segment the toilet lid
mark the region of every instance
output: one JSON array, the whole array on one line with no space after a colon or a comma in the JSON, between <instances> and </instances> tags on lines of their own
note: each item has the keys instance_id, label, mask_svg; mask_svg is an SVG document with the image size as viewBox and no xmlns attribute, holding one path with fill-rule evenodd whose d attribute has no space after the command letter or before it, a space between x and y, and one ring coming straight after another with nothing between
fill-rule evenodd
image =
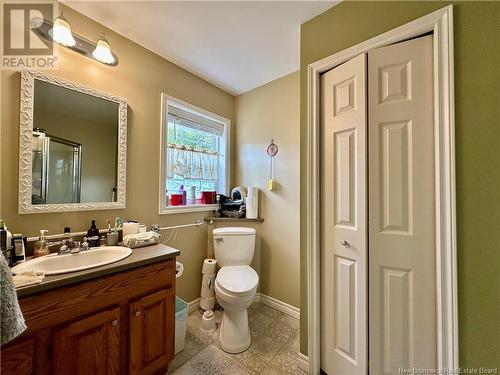
<instances>
[{"instance_id":1,"label":"toilet lid","mask_svg":"<svg viewBox=\"0 0 500 375\"><path fill-rule=\"evenodd\" d=\"M220 269L217 275L216 280L220 286L231 293L240 294L248 292L255 288L257 286L259 278L255 270L250 267L251 266L225 266Z\"/></svg>"}]
</instances>

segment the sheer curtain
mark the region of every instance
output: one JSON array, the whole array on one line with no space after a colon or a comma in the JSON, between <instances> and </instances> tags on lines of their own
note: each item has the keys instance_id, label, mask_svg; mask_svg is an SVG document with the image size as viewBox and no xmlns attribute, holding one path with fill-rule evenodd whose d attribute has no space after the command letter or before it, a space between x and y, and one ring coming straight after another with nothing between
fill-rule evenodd
<instances>
[{"instance_id":1,"label":"sheer curtain","mask_svg":"<svg viewBox=\"0 0 500 375\"><path fill-rule=\"evenodd\" d=\"M219 155L202 151L178 148L174 146L169 146L167 152L167 159L168 163L167 174L167 178L173 178L175 175L186 179L211 180L218 180L218 161Z\"/></svg>"}]
</instances>

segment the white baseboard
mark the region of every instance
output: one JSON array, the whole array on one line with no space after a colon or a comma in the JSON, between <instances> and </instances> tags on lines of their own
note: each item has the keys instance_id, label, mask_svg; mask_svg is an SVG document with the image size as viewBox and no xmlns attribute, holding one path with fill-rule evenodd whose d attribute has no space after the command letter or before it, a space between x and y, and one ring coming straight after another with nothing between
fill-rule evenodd
<instances>
[{"instance_id":1,"label":"white baseboard","mask_svg":"<svg viewBox=\"0 0 500 375\"><path fill-rule=\"evenodd\" d=\"M288 304L277 299L260 293L256 293L254 297L254 302L259 302L269 306L285 314L297 319L300 319L300 309L294 306ZM190 313L199 309L200 305L200 297L188 303L188 312Z\"/></svg>"},{"instance_id":2,"label":"white baseboard","mask_svg":"<svg viewBox=\"0 0 500 375\"><path fill-rule=\"evenodd\" d=\"M285 314L297 319L300 319L300 309L294 306L288 304L275 298L265 295L261 293L257 293L259 298L258 302L262 303L271 307Z\"/></svg>"},{"instance_id":3,"label":"white baseboard","mask_svg":"<svg viewBox=\"0 0 500 375\"><path fill-rule=\"evenodd\" d=\"M309 373L309 365L308 356L305 355L299 352L298 359L298 368L307 373Z\"/></svg>"},{"instance_id":4,"label":"white baseboard","mask_svg":"<svg viewBox=\"0 0 500 375\"><path fill-rule=\"evenodd\" d=\"M188 313L199 310L200 306L200 302L201 298L198 298L188 303Z\"/></svg>"}]
</instances>

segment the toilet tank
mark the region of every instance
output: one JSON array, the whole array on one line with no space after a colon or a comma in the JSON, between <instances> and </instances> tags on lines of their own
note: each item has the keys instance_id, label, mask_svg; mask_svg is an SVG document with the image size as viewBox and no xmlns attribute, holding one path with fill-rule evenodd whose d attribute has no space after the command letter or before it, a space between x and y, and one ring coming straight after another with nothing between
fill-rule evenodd
<instances>
[{"instance_id":1,"label":"toilet tank","mask_svg":"<svg viewBox=\"0 0 500 375\"><path fill-rule=\"evenodd\" d=\"M224 227L222 228L217 228L213 230L213 235L214 251L217 262L220 267L242 265L250 265L254 256L255 248L255 241L256 231L254 228L242 227Z\"/></svg>"}]
</instances>

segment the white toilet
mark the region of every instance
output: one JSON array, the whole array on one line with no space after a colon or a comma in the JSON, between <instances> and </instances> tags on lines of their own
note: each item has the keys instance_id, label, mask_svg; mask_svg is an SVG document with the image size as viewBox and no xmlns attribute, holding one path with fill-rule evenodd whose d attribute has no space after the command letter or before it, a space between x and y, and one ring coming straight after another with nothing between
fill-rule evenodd
<instances>
[{"instance_id":1,"label":"white toilet","mask_svg":"<svg viewBox=\"0 0 500 375\"><path fill-rule=\"evenodd\" d=\"M226 227L213 229L215 259L221 268L216 277L214 290L218 301L224 310L219 338L220 348L229 353L239 353L244 351L250 346L251 340L248 320L247 309L252 303L257 289L259 278L256 272L250 265L254 255L255 247L255 238L256 232L254 228L238 227Z\"/></svg>"}]
</instances>

